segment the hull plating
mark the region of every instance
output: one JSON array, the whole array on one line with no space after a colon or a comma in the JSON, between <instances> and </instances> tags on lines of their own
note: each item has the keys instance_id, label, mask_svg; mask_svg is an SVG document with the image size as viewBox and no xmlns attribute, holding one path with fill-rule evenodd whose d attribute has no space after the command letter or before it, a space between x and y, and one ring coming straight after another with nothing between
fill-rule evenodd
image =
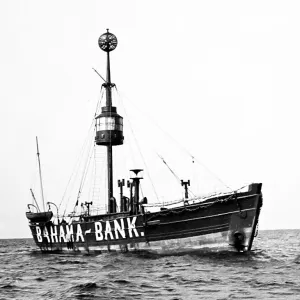
<instances>
[{"instance_id":1,"label":"hull plating","mask_svg":"<svg viewBox=\"0 0 300 300\"><path fill-rule=\"evenodd\" d=\"M112 251L145 251L160 254L176 254L206 250L230 250L247 251L251 250L259 215L262 199L259 186L253 185L252 190L246 193L234 194L224 197L211 199L198 203L152 213L141 214L133 216L128 213L124 213L89 217L77 222L73 221L71 224L35 223L30 224L33 237L38 247L44 252L65 252L76 253L80 252L97 253Z\"/></svg>"}]
</instances>

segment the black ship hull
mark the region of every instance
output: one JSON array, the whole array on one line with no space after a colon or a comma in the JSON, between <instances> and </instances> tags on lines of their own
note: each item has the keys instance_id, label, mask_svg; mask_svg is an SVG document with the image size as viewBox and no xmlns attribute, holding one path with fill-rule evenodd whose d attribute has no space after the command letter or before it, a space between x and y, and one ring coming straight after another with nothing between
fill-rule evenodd
<instances>
[{"instance_id":1,"label":"black ship hull","mask_svg":"<svg viewBox=\"0 0 300 300\"><path fill-rule=\"evenodd\" d=\"M163 255L178 254L207 250L220 251L218 250L250 251L255 235L262 203L261 184L251 184L247 192L240 193L236 192L226 195L211 197L204 201L199 202L191 200L180 206L161 210L154 212L147 212L140 214L132 215L128 212L91 216L80 216L77 220L73 219L68 223L55 224L51 222L30 222L30 228L35 242L42 252L53 253L67 252L72 253L99 253L113 251L144 251Z\"/></svg>"}]
</instances>

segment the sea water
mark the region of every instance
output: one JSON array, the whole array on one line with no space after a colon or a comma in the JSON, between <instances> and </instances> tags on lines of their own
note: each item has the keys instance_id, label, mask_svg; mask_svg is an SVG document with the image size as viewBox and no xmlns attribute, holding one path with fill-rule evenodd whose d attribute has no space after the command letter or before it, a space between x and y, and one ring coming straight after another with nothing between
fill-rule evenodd
<instances>
[{"instance_id":1,"label":"sea water","mask_svg":"<svg viewBox=\"0 0 300 300\"><path fill-rule=\"evenodd\" d=\"M0 240L0 299L171 299L300 299L300 230L277 230L275 231L260 231L253 245L253 252L246 254L223 252L215 253L203 252L196 255L170 256L160 256L134 253L110 253L93 256L79 254L75 255L41 254L31 239Z\"/></svg>"}]
</instances>

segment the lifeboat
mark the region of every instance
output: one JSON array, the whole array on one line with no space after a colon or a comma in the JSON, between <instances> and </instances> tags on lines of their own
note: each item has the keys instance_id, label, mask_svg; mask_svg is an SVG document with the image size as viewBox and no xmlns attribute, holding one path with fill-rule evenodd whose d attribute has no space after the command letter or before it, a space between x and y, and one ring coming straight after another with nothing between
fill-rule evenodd
<instances>
[{"instance_id":1,"label":"lifeboat","mask_svg":"<svg viewBox=\"0 0 300 300\"><path fill-rule=\"evenodd\" d=\"M26 217L31 221L29 222L36 223L41 223L41 222L45 223L51 220L51 219L53 215L52 211L47 211L49 212L40 212L36 213L30 212L26 212Z\"/></svg>"}]
</instances>

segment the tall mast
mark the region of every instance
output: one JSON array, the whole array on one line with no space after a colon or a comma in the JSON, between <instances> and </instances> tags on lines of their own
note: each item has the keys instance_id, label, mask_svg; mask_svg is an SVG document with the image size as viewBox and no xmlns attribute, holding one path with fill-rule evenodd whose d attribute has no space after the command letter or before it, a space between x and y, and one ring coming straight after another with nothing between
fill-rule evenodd
<instances>
[{"instance_id":1,"label":"tall mast","mask_svg":"<svg viewBox=\"0 0 300 300\"><path fill-rule=\"evenodd\" d=\"M39 167L39 171L40 183L41 193L43 206L43 210L45 211L44 196L43 190L42 175L41 171L40 156L38 144L38 139L36 136L36 138L37 154Z\"/></svg>"},{"instance_id":2,"label":"tall mast","mask_svg":"<svg viewBox=\"0 0 300 300\"><path fill-rule=\"evenodd\" d=\"M108 211L109 213L113 212L111 206L111 202L110 200L113 196L113 151L111 143L109 144L111 145L107 145L107 156L108 186ZM108 51L107 53L107 61L106 88L106 107L109 108L110 113L111 111L112 103L111 86L110 65L110 56Z\"/></svg>"},{"instance_id":3,"label":"tall mast","mask_svg":"<svg viewBox=\"0 0 300 300\"><path fill-rule=\"evenodd\" d=\"M106 90L106 106L102 107L102 110L100 115L96 117L96 135L95 139L97 145L107 146L107 165L108 187L108 213L115 213L115 205L111 205L111 200L113 197L113 151L112 147L114 146L123 144L123 118L117 114L117 110L116 107L112 106L112 87L115 85L111 83L110 60L110 51L112 51L116 48L117 44L117 40L116 36L111 33L110 34L107 28L107 33L101 35L98 41L99 46L103 51L107 52L107 66L106 81L103 85Z\"/></svg>"},{"instance_id":4,"label":"tall mast","mask_svg":"<svg viewBox=\"0 0 300 300\"><path fill-rule=\"evenodd\" d=\"M111 87L112 86L111 82L110 65L110 55L108 51L107 53L107 66L106 83L106 105L107 107L111 107L112 106L112 102Z\"/></svg>"}]
</instances>

